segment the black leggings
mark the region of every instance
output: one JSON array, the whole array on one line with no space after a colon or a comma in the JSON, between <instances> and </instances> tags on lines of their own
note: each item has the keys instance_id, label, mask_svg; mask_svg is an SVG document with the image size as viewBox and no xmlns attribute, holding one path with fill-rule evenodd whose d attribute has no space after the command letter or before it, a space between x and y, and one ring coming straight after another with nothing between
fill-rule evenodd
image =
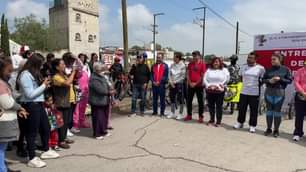
<instances>
[{"instance_id":1,"label":"black leggings","mask_svg":"<svg viewBox=\"0 0 306 172\"><path fill-rule=\"evenodd\" d=\"M50 129L48 118L48 117L42 103L34 102L30 102L28 103L23 103L21 107L25 108L29 115L27 119L22 119L24 124L25 135L27 143L27 148L29 155L29 160L32 160L35 156L36 145L35 142L37 134L39 131L41 137L42 147L43 151L47 151L49 150L48 141L49 141Z\"/></svg>"},{"instance_id":2,"label":"black leggings","mask_svg":"<svg viewBox=\"0 0 306 172\"><path fill-rule=\"evenodd\" d=\"M19 137L19 138L17 142L17 151L22 151L26 148L24 146L25 132L25 128L26 128L25 126L26 124L24 119L18 116L19 132L20 130Z\"/></svg>"},{"instance_id":3,"label":"black leggings","mask_svg":"<svg viewBox=\"0 0 306 172\"><path fill-rule=\"evenodd\" d=\"M64 142L66 139L67 135L67 131L70 125L71 121L71 108L58 108L58 110L62 113L64 125L60 128L58 129L59 139L59 143Z\"/></svg>"},{"instance_id":4,"label":"black leggings","mask_svg":"<svg viewBox=\"0 0 306 172\"><path fill-rule=\"evenodd\" d=\"M220 93L210 93L206 92L206 96L208 104L209 111L210 115L210 121L208 122L215 122L215 115L217 119L217 124L221 124L223 111L223 106L224 92Z\"/></svg>"},{"instance_id":5,"label":"black leggings","mask_svg":"<svg viewBox=\"0 0 306 172\"><path fill-rule=\"evenodd\" d=\"M295 100L295 111L296 115L295 122L295 126L294 135L296 136L300 136L301 138L304 134L303 130L304 118L306 114L306 101L304 101L300 100L296 95Z\"/></svg>"}]
</instances>

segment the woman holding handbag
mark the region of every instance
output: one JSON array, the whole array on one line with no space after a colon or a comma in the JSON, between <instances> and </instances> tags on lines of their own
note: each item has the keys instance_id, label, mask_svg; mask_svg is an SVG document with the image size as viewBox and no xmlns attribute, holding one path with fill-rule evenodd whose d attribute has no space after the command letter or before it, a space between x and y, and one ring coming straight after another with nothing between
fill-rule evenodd
<instances>
[{"instance_id":1,"label":"woman holding handbag","mask_svg":"<svg viewBox=\"0 0 306 172\"><path fill-rule=\"evenodd\" d=\"M0 171L2 172L6 172L7 170L5 163L5 153L6 147L8 142L15 141L17 140L18 134L19 129L18 128L17 113L20 117L24 118L27 118L28 113L21 106L15 102L14 98L13 98L11 89L8 83L7 83L13 70L13 68L12 63L10 58L1 58L0 61Z\"/></svg>"},{"instance_id":2,"label":"woman holding handbag","mask_svg":"<svg viewBox=\"0 0 306 172\"><path fill-rule=\"evenodd\" d=\"M212 59L211 67L210 65L209 69L206 72L203 80L205 88L207 94L206 99L207 97L209 111L210 115L210 119L208 123L208 125L214 125L217 127L221 125L222 117L222 109L226 84L229 80L230 76L228 71L227 69L223 67L223 64L221 58L217 57L216 57ZM215 115L216 117L216 124L215 122Z\"/></svg>"}]
</instances>

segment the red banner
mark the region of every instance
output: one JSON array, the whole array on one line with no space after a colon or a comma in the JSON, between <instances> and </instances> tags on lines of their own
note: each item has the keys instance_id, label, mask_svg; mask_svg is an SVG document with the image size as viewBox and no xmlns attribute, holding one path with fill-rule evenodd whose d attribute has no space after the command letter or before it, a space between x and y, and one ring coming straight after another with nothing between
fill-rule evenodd
<instances>
[{"instance_id":1,"label":"red banner","mask_svg":"<svg viewBox=\"0 0 306 172\"><path fill-rule=\"evenodd\" d=\"M273 53L280 53L284 55L285 57L284 61L284 65L285 65L291 69L293 71L295 71L300 68L304 66L304 62L306 59L306 48L304 49L291 49L283 50L285 49L279 50L262 50L256 51L257 55L259 56L258 63L262 65L267 68L270 67L271 67L271 57Z\"/></svg>"}]
</instances>

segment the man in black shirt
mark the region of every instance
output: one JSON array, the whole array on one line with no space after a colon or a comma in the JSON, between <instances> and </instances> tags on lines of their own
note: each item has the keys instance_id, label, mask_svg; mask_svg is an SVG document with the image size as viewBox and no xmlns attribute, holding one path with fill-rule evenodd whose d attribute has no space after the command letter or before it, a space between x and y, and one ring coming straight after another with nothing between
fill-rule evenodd
<instances>
[{"instance_id":1,"label":"man in black shirt","mask_svg":"<svg viewBox=\"0 0 306 172\"><path fill-rule=\"evenodd\" d=\"M132 115L133 116L137 115L136 114L136 106L138 97L141 97L140 110L140 114L143 115L144 113L145 104L146 100L146 92L148 83L150 79L150 70L148 66L144 63L145 61L145 56L137 56L137 64L133 67L132 68L130 72L131 77L133 80L133 86L132 105L131 109Z\"/></svg>"},{"instance_id":2,"label":"man in black shirt","mask_svg":"<svg viewBox=\"0 0 306 172\"><path fill-rule=\"evenodd\" d=\"M120 58L116 57L115 60L114 64L110 67L110 70L113 82L114 82L119 79L119 76L123 74L123 67L121 63L119 62L121 61Z\"/></svg>"}]
</instances>

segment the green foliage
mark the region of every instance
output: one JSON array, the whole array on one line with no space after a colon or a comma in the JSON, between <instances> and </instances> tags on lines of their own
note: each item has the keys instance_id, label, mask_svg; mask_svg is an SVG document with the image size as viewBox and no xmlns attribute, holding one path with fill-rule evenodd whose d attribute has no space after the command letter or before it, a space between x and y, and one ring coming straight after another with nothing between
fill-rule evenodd
<instances>
[{"instance_id":1,"label":"green foliage","mask_svg":"<svg viewBox=\"0 0 306 172\"><path fill-rule=\"evenodd\" d=\"M144 47L136 45L135 45L131 47L132 50L139 51L144 50Z\"/></svg>"},{"instance_id":2,"label":"green foliage","mask_svg":"<svg viewBox=\"0 0 306 172\"><path fill-rule=\"evenodd\" d=\"M6 20L4 13L1 18L1 50L3 51L4 55L8 56L10 55L10 51L9 36L10 38L9 33L7 19Z\"/></svg>"},{"instance_id":3,"label":"green foliage","mask_svg":"<svg viewBox=\"0 0 306 172\"><path fill-rule=\"evenodd\" d=\"M39 20L35 15L31 14L32 15L21 18L15 18L14 23L15 31L12 33L11 38L16 42L23 45L29 45L31 49L36 50L47 51L51 51L55 49L55 44L53 39L52 32L49 28L49 27L45 19Z\"/></svg>"}]
</instances>

